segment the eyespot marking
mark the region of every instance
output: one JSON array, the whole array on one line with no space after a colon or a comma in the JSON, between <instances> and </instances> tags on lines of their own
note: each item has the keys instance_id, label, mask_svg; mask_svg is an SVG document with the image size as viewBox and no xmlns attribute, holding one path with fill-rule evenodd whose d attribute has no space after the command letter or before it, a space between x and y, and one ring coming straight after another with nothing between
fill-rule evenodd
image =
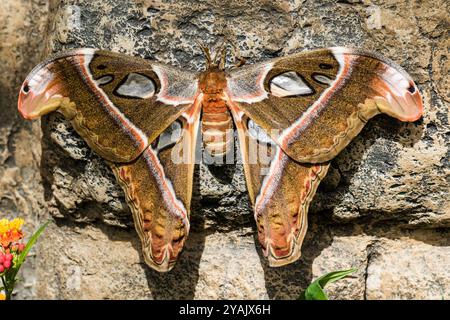
<instances>
[{"instance_id":1,"label":"eyespot marking","mask_svg":"<svg viewBox=\"0 0 450 320\"><path fill-rule=\"evenodd\" d=\"M30 89L29 85L27 83L23 85L22 91L25 93L29 93Z\"/></svg>"},{"instance_id":2,"label":"eyespot marking","mask_svg":"<svg viewBox=\"0 0 450 320\"><path fill-rule=\"evenodd\" d=\"M334 80L323 74L315 73L313 73L311 77L312 77L313 80L321 84L330 85L331 85L333 81Z\"/></svg>"},{"instance_id":3,"label":"eyespot marking","mask_svg":"<svg viewBox=\"0 0 450 320\"><path fill-rule=\"evenodd\" d=\"M278 75L271 79L270 84L270 88L271 94L277 97L292 97L312 94L313 90L300 75L293 71L289 71Z\"/></svg>"},{"instance_id":4,"label":"eyespot marking","mask_svg":"<svg viewBox=\"0 0 450 320\"><path fill-rule=\"evenodd\" d=\"M150 98L154 95L155 91L155 86L152 80L147 76L135 73L131 73L127 75L124 81L121 82L116 89L116 94L126 97L147 99Z\"/></svg>"},{"instance_id":5,"label":"eyespot marking","mask_svg":"<svg viewBox=\"0 0 450 320\"><path fill-rule=\"evenodd\" d=\"M101 64L97 66L98 71L99 70L103 70L107 68L107 67L108 66Z\"/></svg>"},{"instance_id":6,"label":"eyespot marking","mask_svg":"<svg viewBox=\"0 0 450 320\"><path fill-rule=\"evenodd\" d=\"M319 68L324 69L332 69L333 67L332 65L324 63L320 63L322 64L319 64Z\"/></svg>"},{"instance_id":7,"label":"eyespot marking","mask_svg":"<svg viewBox=\"0 0 450 320\"><path fill-rule=\"evenodd\" d=\"M114 77L110 75L106 75L101 77L96 80L95 80L98 85L104 85L110 83L112 80L113 82Z\"/></svg>"}]
</instances>

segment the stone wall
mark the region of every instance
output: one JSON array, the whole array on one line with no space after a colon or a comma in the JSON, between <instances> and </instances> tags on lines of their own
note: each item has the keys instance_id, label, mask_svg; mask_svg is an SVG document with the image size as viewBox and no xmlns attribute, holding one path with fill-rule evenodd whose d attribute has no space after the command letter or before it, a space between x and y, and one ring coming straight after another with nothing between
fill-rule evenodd
<instances>
[{"instance_id":1,"label":"stone wall","mask_svg":"<svg viewBox=\"0 0 450 320\"><path fill-rule=\"evenodd\" d=\"M0 118L0 218L21 216L25 218L27 222L25 232L29 234L46 218L47 214L44 192L40 170L41 152L41 130L39 122L24 122L17 113L17 97L21 83L28 72L43 56L48 15L48 6L44 1L32 0L8 0L0 2ZM31 298L36 297L36 287L37 275L34 254L31 255L23 269L21 276L25 280L18 284L19 298Z\"/></svg>"},{"instance_id":2,"label":"stone wall","mask_svg":"<svg viewBox=\"0 0 450 320\"><path fill-rule=\"evenodd\" d=\"M50 216L54 222L41 240L34 257L27 262L24 285L19 289L17 298L70 299L187 299L191 298L228 299L294 299L316 277L326 272L353 267L358 269L354 276L329 286L329 296L334 299L450 299L450 258L449 139L449 33L448 5L445 0L427 1L212 1L80 0L46 1L6 0L0 14L1 66L0 109L5 111L0 118L0 212L12 215L21 215L33 222L30 228ZM360 135L335 159L311 206L308 231L300 261L285 267L269 268L255 240L255 228L240 165L219 167L201 165L196 169L191 231L178 264L170 273L160 274L148 268L141 258L139 241L121 190L103 160L94 154L61 116L52 113L40 122L29 123L18 118L15 101L21 81L34 64L47 54L70 48L89 46L137 55L194 70L202 70L204 59L194 39L212 46L219 42L224 32L236 39L242 54L249 63L317 47L347 46L374 50L402 65L417 82L424 98L425 117L415 123L402 123L381 115L369 122Z\"/></svg>"}]
</instances>

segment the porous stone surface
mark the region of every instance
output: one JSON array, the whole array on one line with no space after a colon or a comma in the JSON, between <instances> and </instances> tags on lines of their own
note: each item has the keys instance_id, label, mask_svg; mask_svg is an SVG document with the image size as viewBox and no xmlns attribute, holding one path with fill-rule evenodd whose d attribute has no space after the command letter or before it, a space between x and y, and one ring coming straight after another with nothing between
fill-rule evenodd
<instances>
[{"instance_id":1,"label":"porous stone surface","mask_svg":"<svg viewBox=\"0 0 450 320\"><path fill-rule=\"evenodd\" d=\"M41 139L42 135L39 122L26 122L21 119L17 111L17 98L20 85L29 70L42 58L44 47L44 40L49 8L46 2L34 0L0 1L0 147L0 218L21 216L27 221L24 232L29 235L47 216L46 204L44 198L44 192L40 170L41 152ZM32 298L36 297L37 280L36 263L33 250L27 262L22 268L21 280L17 286L17 298Z\"/></svg>"},{"instance_id":2,"label":"porous stone surface","mask_svg":"<svg viewBox=\"0 0 450 320\"><path fill-rule=\"evenodd\" d=\"M449 33L448 5L446 1L244 1L137 1L90 0L68 1L19 1L7 0L4 5L13 10L1 14L11 22L1 28L0 40L9 39L11 46L2 48L2 81L1 107L7 118L0 118L0 211L13 215L21 214L35 223L42 222L48 212L53 222L38 246L36 259L28 262L26 276L28 288L19 288L17 297L52 299L248 299L295 299L315 277L326 272L353 267L358 269L353 276L330 285L327 290L331 299L448 299L450 295L450 275L448 271L450 252L449 139ZM190 234L178 263L170 273L160 274L147 267L141 258L139 241L123 193L103 160L93 153L62 116L53 113L42 119L42 126L18 119L15 103L20 81L40 57L69 48L92 47L135 55L197 71L204 67L204 59L195 39L212 47L218 44L224 35L234 39L249 63L317 47L346 46L374 50L400 64L415 80L423 94L425 117L414 123L402 123L386 116L378 116L370 121L358 137L335 159L311 206L308 231L303 246L302 259L288 266L270 269L256 241L254 223L241 165L211 166L202 164L196 167ZM14 10L22 12L27 19L13 15Z\"/></svg>"}]
</instances>

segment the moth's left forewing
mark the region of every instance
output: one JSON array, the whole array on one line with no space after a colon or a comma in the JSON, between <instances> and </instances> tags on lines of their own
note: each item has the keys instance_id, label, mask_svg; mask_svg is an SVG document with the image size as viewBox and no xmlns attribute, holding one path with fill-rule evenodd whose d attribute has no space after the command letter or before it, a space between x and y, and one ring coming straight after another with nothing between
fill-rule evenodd
<instances>
[{"instance_id":1,"label":"moth's left forewing","mask_svg":"<svg viewBox=\"0 0 450 320\"><path fill-rule=\"evenodd\" d=\"M417 87L406 72L392 62L373 53L342 48L332 48L305 52L277 59L241 70L231 71L228 76L228 87L226 93L230 103L243 112L265 130L290 157L300 162L318 163L328 161L336 155L361 131L367 120L379 113L385 113L403 121L416 121L423 113L422 101Z\"/></svg>"}]
</instances>

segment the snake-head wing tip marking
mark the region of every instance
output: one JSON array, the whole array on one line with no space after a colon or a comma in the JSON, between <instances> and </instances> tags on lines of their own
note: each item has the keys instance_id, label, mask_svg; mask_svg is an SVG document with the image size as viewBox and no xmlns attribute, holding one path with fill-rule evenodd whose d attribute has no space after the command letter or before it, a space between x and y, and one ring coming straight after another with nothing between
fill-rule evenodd
<instances>
[{"instance_id":1,"label":"snake-head wing tip marking","mask_svg":"<svg viewBox=\"0 0 450 320\"><path fill-rule=\"evenodd\" d=\"M54 111L63 106L66 106L70 101L66 96L66 91L64 87L64 83L60 78L60 73L54 61L63 60L69 57L80 55L94 55L95 49L88 48L81 48L73 50L55 54L37 65L30 72L22 84L19 94L18 101L18 110L22 117L28 120L32 120L50 112Z\"/></svg>"},{"instance_id":2,"label":"snake-head wing tip marking","mask_svg":"<svg viewBox=\"0 0 450 320\"><path fill-rule=\"evenodd\" d=\"M377 53L363 50L354 49L339 47L333 47L332 51L338 59L343 56L366 57L379 62L378 66L373 70L372 81L367 85L373 89L375 94L371 97L375 103L379 111L387 114L401 121L409 122L413 122L421 118L423 114L423 103L421 95L417 86L407 72L400 66L391 60Z\"/></svg>"},{"instance_id":3,"label":"snake-head wing tip marking","mask_svg":"<svg viewBox=\"0 0 450 320\"><path fill-rule=\"evenodd\" d=\"M267 257L269 266L272 267L281 267L292 263L298 260L301 256L301 249L302 241L298 243L293 237L289 237L290 239L288 244L286 248L277 248L273 241L266 239L266 246L263 250L264 256ZM303 240L302 238L297 240Z\"/></svg>"},{"instance_id":4,"label":"snake-head wing tip marking","mask_svg":"<svg viewBox=\"0 0 450 320\"><path fill-rule=\"evenodd\" d=\"M64 97L64 89L61 83L55 80L50 71L44 65L30 74L23 83L20 90L18 100L18 110L22 117L28 120L32 120L57 109L64 103L68 103L69 99Z\"/></svg>"},{"instance_id":5,"label":"snake-head wing tip marking","mask_svg":"<svg viewBox=\"0 0 450 320\"><path fill-rule=\"evenodd\" d=\"M142 250L145 263L153 269L159 272L168 272L174 267L180 255L188 233L187 227L184 235L178 234L166 226L164 229L164 235L158 235L158 229L157 227L150 231L146 231L141 228L137 229L141 239Z\"/></svg>"},{"instance_id":6,"label":"snake-head wing tip marking","mask_svg":"<svg viewBox=\"0 0 450 320\"><path fill-rule=\"evenodd\" d=\"M386 65L384 71L379 74L379 76L374 78L372 85L379 96L373 97L377 107L380 111L389 115L402 121L411 122L415 121L421 118L423 114L423 102L419 90L413 80L406 76L394 67Z\"/></svg>"}]
</instances>

